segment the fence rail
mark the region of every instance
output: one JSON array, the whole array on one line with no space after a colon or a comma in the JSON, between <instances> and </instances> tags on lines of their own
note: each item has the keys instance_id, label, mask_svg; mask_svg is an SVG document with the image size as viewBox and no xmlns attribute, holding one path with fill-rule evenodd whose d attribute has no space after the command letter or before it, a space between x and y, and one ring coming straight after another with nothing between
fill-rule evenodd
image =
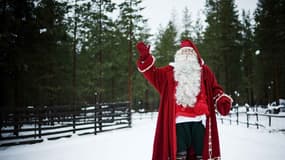
<instances>
[{"instance_id":1,"label":"fence rail","mask_svg":"<svg viewBox=\"0 0 285 160\"><path fill-rule=\"evenodd\" d=\"M94 105L76 106L68 106L32 107L12 109L0 108L0 146L41 142L43 137L47 136L47 139L51 140L63 137L69 137L73 134L83 135L88 134L96 134L100 132L122 128L131 127L131 111L129 106L129 102L120 102L116 103L103 103Z\"/></svg>"},{"instance_id":2,"label":"fence rail","mask_svg":"<svg viewBox=\"0 0 285 160\"><path fill-rule=\"evenodd\" d=\"M229 113L229 115L224 117L219 117L219 118L223 124L226 119L227 122L228 120L230 124L235 123L238 125L239 124L245 124L247 127L248 128L251 126L253 126L257 128L258 130L261 126L263 128L267 128L280 131L284 131L285 129L285 115L267 114L266 114L255 112L248 111L238 112L238 109L234 111ZM274 119L274 123L272 122Z\"/></svg>"}]
</instances>

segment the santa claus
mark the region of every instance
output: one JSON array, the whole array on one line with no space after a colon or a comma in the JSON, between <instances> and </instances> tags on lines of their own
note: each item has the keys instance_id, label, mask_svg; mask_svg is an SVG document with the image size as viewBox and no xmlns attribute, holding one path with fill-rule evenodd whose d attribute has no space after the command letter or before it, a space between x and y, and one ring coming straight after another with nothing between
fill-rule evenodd
<instances>
[{"instance_id":1,"label":"santa claus","mask_svg":"<svg viewBox=\"0 0 285 160\"><path fill-rule=\"evenodd\" d=\"M232 103L232 99L224 93L223 89L219 86L213 73L201 58L197 48L190 40L185 40L181 42L180 48L176 53L174 57L174 62L164 67L157 68L155 65L155 57L150 54L150 47L140 41L136 46L139 54L139 58L137 62L138 69L144 76L156 89L160 95L160 103L154 142L152 160L182 160L197 159L210 160L220 159L220 151L216 115L216 108L222 116L229 113Z\"/></svg>"}]
</instances>

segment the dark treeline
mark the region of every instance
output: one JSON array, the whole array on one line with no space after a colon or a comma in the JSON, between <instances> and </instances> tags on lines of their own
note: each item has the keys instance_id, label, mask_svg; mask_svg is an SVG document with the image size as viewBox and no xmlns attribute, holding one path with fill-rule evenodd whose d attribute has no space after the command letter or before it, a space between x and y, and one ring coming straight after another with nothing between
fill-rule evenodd
<instances>
[{"instance_id":1,"label":"dark treeline","mask_svg":"<svg viewBox=\"0 0 285 160\"><path fill-rule=\"evenodd\" d=\"M136 69L135 65L137 56L135 46L137 41L143 40L149 43L152 36L146 20L141 12L144 8L141 0L127 0L118 4L110 0L24 0L20 1L14 0L0 0L0 73L1 107L8 107L12 108L30 106L56 105L78 103L76 104L93 103L96 99L103 102L132 100L134 108L144 108L152 111L157 105L159 98L157 94ZM207 0L205 5L206 23L204 23L198 18L193 22L189 9L185 8L183 12L182 23L182 29L178 29L173 19L153 36L155 40L152 52L156 57L158 65L165 65L172 61L180 40L186 38L190 38L196 42L205 61L216 74L217 78L226 90L238 103L261 104L266 104L280 98L285 98L285 62L284 44L285 38L285 0L259 0L254 14L244 10L240 16L234 0Z\"/></svg>"}]
</instances>

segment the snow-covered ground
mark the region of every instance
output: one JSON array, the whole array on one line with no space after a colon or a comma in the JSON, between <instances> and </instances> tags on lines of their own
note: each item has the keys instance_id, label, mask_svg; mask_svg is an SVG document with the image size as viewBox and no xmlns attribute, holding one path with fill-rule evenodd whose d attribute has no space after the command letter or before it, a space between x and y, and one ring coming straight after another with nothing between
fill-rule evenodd
<instances>
[{"instance_id":1,"label":"snow-covered ground","mask_svg":"<svg viewBox=\"0 0 285 160\"><path fill-rule=\"evenodd\" d=\"M155 129L156 119L156 114L145 114L143 115L135 115L133 121L133 127L124 129L101 133L93 135L78 136L74 135L70 138L62 139L51 141L46 140L42 143L9 147L0 147L0 159L3 160L66 160L118 160L151 160L153 138ZM222 155L222 159L227 160L251 160L255 159L262 160L266 160L270 159L275 160L283 160L285 157L284 147L285 149L285 134L280 132L270 132L266 129L246 128L246 126L226 123L221 124L219 120L219 130Z\"/></svg>"}]
</instances>

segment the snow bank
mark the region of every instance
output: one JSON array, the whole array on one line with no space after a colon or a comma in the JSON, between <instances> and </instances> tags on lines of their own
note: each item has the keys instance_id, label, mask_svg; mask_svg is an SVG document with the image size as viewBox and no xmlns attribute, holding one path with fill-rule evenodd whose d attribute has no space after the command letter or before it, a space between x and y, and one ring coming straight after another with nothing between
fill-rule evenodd
<instances>
[{"instance_id":1,"label":"snow bank","mask_svg":"<svg viewBox=\"0 0 285 160\"><path fill-rule=\"evenodd\" d=\"M30 145L15 146L6 148L0 148L0 160L39 160L37 159L45 160L115 160L150 160L152 153L152 146L156 121L156 114L136 114L133 121L133 127L114 131L100 133L96 135L91 135L79 136L73 135L72 138L62 139L51 141L45 141L42 143ZM238 126L234 124L232 125L226 124L219 124L220 139L221 143L222 159L225 160L253 160L251 159L266 160L270 159L277 160L283 160L285 156L284 148L285 148L285 133L270 133L264 129L247 128L243 125Z\"/></svg>"}]
</instances>

